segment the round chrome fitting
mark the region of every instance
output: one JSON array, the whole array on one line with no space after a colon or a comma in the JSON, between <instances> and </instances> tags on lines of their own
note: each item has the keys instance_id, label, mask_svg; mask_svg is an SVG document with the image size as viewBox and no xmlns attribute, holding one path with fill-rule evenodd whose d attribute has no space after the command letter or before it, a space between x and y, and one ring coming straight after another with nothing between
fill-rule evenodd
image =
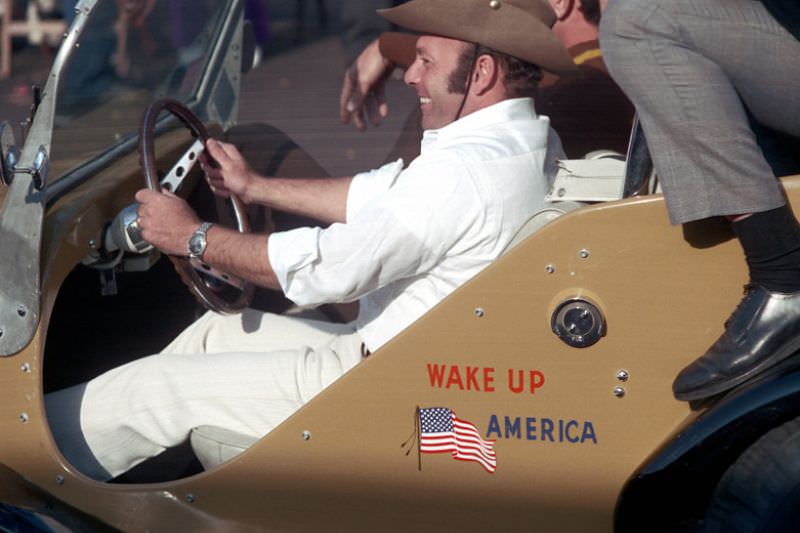
<instances>
[{"instance_id":1,"label":"round chrome fitting","mask_svg":"<svg viewBox=\"0 0 800 533\"><path fill-rule=\"evenodd\" d=\"M563 301L555 310L551 318L551 327L553 332L564 342L572 347L583 348L591 346L598 342L601 337L605 335L606 327L604 316L596 305L584 299L576 298Z\"/></svg>"}]
</instances>

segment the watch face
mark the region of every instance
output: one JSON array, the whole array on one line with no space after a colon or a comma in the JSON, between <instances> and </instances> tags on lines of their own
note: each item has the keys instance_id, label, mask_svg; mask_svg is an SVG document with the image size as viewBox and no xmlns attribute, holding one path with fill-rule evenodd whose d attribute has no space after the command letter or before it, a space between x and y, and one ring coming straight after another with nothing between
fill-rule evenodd
<instances>
[{"instance_id":1,"label":"watch face","mask_svg":"<svg viewBox=\"0 0 800 533\"><path fill-rule=\"evenodd\" d=\"M191 255L195 256L199 256L204 251L205 245L205 240L201 234L193 234L189 241L189 250Z\"/></svg>"},{"instance_id":2,"label":"watch face","mask_svg":"<svg viewBox=\"0 0 800 533\"><path fill-rule=\"evenodd\" d=\"M207 245L206 232L214 225L205 221L190 237L188 244L189 255L193 258L201 259Z\"/></svg>"}]
</instances>

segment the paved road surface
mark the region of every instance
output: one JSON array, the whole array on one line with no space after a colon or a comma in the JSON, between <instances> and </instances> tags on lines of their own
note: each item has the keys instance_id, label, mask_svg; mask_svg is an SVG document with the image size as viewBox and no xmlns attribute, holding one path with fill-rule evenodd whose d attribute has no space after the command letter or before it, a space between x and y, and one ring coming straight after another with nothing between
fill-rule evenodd
<instances>
[{"instance_id":1,"label":"paved road surface","mask_svg":"<svg viewBox=\"0 0 800 533\"><path fill-rule=\"evenodd\" d=\"M337 38L329 37L269 59L243 79L240 113L240 122L264 121L281 129L315 157L320 164L333 175L347 175L357 171L372 168L384 161L416 99L414 92L397 79L390 80L387 89L387 98L390 103L390 116L381 126L362 133L340 123L338 115L338 102L342 79L344 59Z\"/></svg>"}]
</instances>

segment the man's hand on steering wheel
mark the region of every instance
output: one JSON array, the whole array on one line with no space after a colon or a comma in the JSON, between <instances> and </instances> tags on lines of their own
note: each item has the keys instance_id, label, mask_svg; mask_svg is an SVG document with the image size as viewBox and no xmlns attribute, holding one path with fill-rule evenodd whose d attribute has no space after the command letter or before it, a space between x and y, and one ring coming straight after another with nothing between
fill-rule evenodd
<instances>
[{"instance_id":1,"label":"man's hand on steering wheel","mask_svg":"<svg viewBox=\"0 0 800 533\"><path fill-rule=\"evenodd\" d=\"M136 198L144 205L138 209L139 220L126 229L127 234L143 231L144 242L149 242L168 254L178 273L190 290L208 309L223 313L237 313L248 306L253 296L253 284L241 278L219 270L201 260L205 247L203 236L208 227L200 228L200 221L194 211L182 200L166 192L180 190L184 180L195 162L199 160L208 137L206 127L193 112L179 101L166 98L152 103L143 113L139 129L139 157L145 183L150 192L138 192ZM162 178L157 166L155 146L156 124L161 111L167 111L180 121L191 133L196 140ZM235 219L236 230L240 233L249 233L250 227L244 205L235 194L230 194L229 203ZM190 239L197 236L194 254L189 254Z\"/></svg>"},{"instance_id":2,"label":"man's hand on steering wheel","mask_svg":"<svg viewBox=\"0 0 800 533\"><path fill-rule=\"evenodd\" d=\"M200 154L200 163L210 187L215 194L223 198L228 198L232 194L237 196L245 203L251 203L252 199L248 193L253 182L258 178L239 151L234 145L209 138L206 142L206 151Z\"/></svg>"},{"instance_id":3,"label":"man's hand on steering wheel","mask_svg":"<svg viewBox=\"0 0 800 533\"><path fill-rule=\"evenodd\" d=\"M138 213L138 224L141 229L143 238L164 253L175 256L188 256L187 244L191 235L201 225L201 220L185 200L168 191L159 192L148 189L142 189L137 192L135 198L139 202Z\"/></svg>"}]
</instances>

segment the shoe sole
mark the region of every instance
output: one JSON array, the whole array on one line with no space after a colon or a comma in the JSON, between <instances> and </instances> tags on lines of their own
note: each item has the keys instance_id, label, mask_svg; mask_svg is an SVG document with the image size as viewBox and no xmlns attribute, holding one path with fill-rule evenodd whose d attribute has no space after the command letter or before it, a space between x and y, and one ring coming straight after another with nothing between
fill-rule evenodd
<instances>
[{"instance_id":1,"label":"shoe sole","mask_svg":"<svg viewBox=\"0 0 800 533\"><path fill-rule=\"evenodd\" d=\"M765 371L778 364L800 351L800 337L797 337L783 349L774 353L745 373L732 378L701 389L680 394L674 393L675 398L681 401L694 401L708 398L729 390L747 381L756 377Z\"/></svg>"}]
</instances>

